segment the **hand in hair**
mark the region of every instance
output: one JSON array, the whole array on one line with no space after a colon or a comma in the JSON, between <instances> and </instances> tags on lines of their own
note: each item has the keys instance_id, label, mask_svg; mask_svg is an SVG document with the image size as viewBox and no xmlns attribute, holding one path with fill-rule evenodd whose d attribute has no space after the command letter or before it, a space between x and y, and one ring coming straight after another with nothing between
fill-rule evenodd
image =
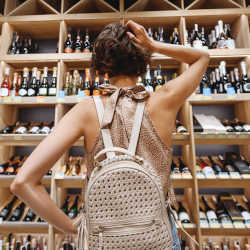
<instances>
[{"instance_id":1,"label":"hand in hair","mask_svg":"<svg viewBox=\"0 0 250 250\"><path fill-rule=\"evenodd\" d=\"M126 24L126 28L130 31L127 31L127 34L131 40L133 40L135 43L152 51L153 49L153 39L149 37L144 27L141 25L131 20L129 20Z\"/></svg>"}]
</instances>

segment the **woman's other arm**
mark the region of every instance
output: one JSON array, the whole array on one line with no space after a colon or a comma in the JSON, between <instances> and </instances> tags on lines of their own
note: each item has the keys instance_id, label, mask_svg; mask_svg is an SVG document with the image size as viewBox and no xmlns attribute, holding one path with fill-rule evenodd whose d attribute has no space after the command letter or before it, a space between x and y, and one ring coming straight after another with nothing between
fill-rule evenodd
<instances>
[{"instance_id":1,"label":"woman's other arm","mask_svg":"<svg viewBox=\"0 0 250 250\"><path fill-rule=\"evenodd\" d=\"M25 162L11 185L11 191L21 199L35 212L49 223L57 227L58 229L67 233L76 233L77 229L73 225L73 221L62 212L51 199L45 188L41 183L41 179L63 154L80 136L84 135L84 130L82 125L87 122L87 116L84 111L88 105L87 100L85 104L83 102L76 105L63 117L53 130L35 149Z\"/></svg>"}]
</instances>

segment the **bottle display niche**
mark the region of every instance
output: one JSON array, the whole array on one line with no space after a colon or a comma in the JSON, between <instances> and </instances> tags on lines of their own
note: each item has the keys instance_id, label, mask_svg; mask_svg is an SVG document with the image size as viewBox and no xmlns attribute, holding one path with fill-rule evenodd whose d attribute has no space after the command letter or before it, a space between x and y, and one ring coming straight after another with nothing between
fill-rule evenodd
<instances>
[{"instance_id":1,"label":"bottle display niche","mask_svg":"<svg viewBox=\"0 0 250 250\"><path fill-rule=\"evenodd\" d=\"M43 249L47 250L76 249L76 235L63 235L54 227L47 223L26 204L14 196L10 191L11 183L27 158L35 147L50 133L66 113L76 104L93 95L101 95L99 84L110 84L110 75L91 71L91 59L94 41L102 29L109 23L132 20L142 24L151 38L164 43L178 44L207 50L210 55L210 64L197 89L183 104L176 119L172 135L172 141L174 152L171 164L171 181L178 199L171 207L185 230L201 244L199 248L178 229L181 242L181 249L249 249L250 236L249 221L250 197L249 186L250 174L249 170L250 156L250 118L249 114L250 96L249 84L250 64L250 40L249 31L250 17L247 0L224 0L207 2L202 0L157 0L153 1L135 0L131 1L87 0L24 0L0 1L0 191L0 249ZM84 153L80 153L74 148L78 147L84 152L84 138L80 137L60 158L42 180L52 199L70 218L74 218L81 213L84 185L87 180L87 165ZM151 61L147 67L145 75L138 77L136 85L144 85L148 92L155 92L187 70L191 66L154 52Z\"/></svg>"}]
</instances>

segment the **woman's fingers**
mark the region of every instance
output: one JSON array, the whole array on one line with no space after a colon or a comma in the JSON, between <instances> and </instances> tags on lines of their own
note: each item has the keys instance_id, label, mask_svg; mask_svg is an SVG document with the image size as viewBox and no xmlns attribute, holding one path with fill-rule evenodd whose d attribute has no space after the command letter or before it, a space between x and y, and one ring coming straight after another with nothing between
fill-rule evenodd
<instances>
[{"instance_id":1,"label":"woman's fingers","mask_svg":"<svg viewBox=\"0 0 250 250\"><path fill-rule=\"evenodd\" d=\"M133 33L129 32L126 32L129 38L135 42L139 44L140 44L140 40L136 38L136 37Z\"/></svg>"},{"instance_id":2,"label":"woman's fingers","mask_svg":"<svg viewBox=\"0 0 250 250\"><path fill-rule=\"evenodd\" d=\"M129 20L126 25L127 28L129 29L136 35L140 34L140 33L143 28L144 27L131 20Z\"/></svg>"}]
</instances>

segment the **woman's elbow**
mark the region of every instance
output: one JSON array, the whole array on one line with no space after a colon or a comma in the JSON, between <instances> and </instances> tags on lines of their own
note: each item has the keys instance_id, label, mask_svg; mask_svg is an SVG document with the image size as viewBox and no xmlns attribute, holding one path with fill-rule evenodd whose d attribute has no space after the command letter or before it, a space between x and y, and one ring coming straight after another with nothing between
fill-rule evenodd
<instances>
[{"instance_id":1,"label":"woman's elbow","mask_svg":"<svg viewBox=\"0 0 250 250\"><path fill-rule=\"evenodd\" d=\"M20 180L22 179L15 178L13 182L11 183L10 190L12 193L18 195L21 191L23 188L25 184L25 180Z\"/></svg>"}]
</instances>

